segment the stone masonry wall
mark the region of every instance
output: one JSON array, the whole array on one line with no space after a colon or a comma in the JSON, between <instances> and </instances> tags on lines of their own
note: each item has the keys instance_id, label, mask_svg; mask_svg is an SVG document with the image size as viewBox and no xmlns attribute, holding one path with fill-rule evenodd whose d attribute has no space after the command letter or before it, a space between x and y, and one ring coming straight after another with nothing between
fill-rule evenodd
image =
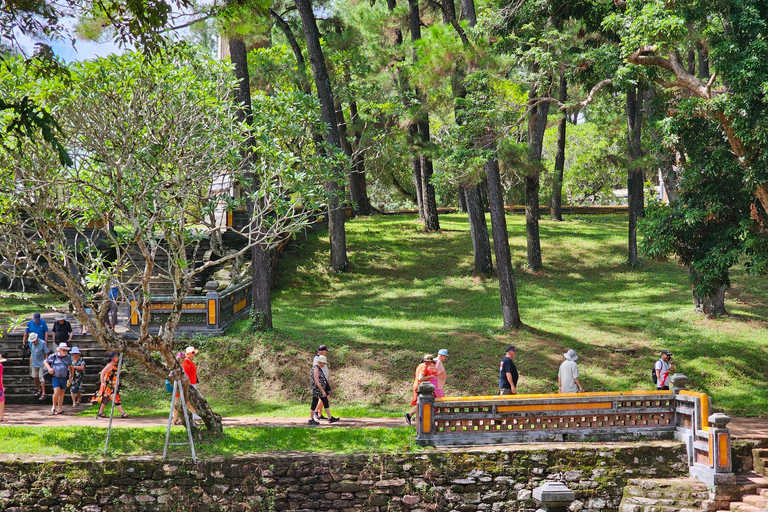
<instances>
[{"instance_id":1,"label":"stone masonry wall","mask_svg":"<svg viewBox=\"0 0 768 512\"><path fill-rule=\"evenodd\" d=\"M569 512L598 512L619 510L624 486L632 478L670 478L687 475L685 446L674 442L648 442L617 445L562 445L505 447L501 450L433 450L411 454L341 455L312 454L290 455L264 455L226 459L207 459L194 465L189 461L165 461L149 458L131 458L101 461L0 461L0 510L15 512L33 510L57 512L81 510L89 512L132 511L257 511L312 510L345 512L352 511L511 511L534 512L538 506L532 498L532 489L547 480L562 481L577 494Z\"/></svg>"}]
</instances>

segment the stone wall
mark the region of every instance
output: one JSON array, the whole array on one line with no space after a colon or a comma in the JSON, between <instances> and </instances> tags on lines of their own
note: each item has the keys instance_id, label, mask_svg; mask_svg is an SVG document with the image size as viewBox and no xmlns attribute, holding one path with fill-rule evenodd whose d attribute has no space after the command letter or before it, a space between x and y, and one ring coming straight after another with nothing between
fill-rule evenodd
<instances>
[{"instance_id":1,"label":"stone wall","mask_svg":"<svg viewBox=\"0 0 768 512\"><path fill-rule=\"evenodd\" d=\"M624 489L624 496L618 512L668 512L673 510L681 512L712 512L719 509L721 504L716 497L704 483L691 478L683 479L631 479ZM729 508L726 502L725 509Z\"/></svg>"},{"instance_id":2,"label":"stone wall","mask_svg":"<svg viewBox=\"0 0 768 512\"><path fill-rule=\"evenodd\" d=\"M598 445L594 444L504 447L502 451L484 450L433 450L411 454L343 455L302 454L298 455L264 455L226 459L208 459L194 465L189 461L164 461L148 458L132 458L103 461L0 461L0 511L17 512L30 510L107 512L112 511L309 510L336 511L434 511L438 510L477 511L514 511L533 512L538 506L532 498L532 489L546 480L561 480L577 494L570 512L597 512L618 510L624 486L632 478L671 478L687 475L685 447L677 442L647 442L616 445Z\"/></svg>"}]
</instances>

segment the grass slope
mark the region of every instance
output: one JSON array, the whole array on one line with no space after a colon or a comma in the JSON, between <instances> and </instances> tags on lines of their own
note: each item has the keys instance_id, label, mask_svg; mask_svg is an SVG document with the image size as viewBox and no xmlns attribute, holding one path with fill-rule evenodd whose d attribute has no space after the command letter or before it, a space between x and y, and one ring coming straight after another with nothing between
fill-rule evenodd
<instances>
[{"instance_id":1,"label":"grass slope","mask_svg":"<svg viewBox=\"0 0 768 512\"><path fill-rule=\"evenodd\" d=\"M690 388L710 393L715 408L739 415L768 414L768 335L768 289L765 278L747 275L742 267L734 269L727 302L730 317L710 320L694 312L685 270L674 262L643 262L640 269L631 271L626 268L626 219L621 216L569 218L563 223L541 220L541 234L544 269L534 273L525 268L525 230L523 216L507 216L522 318L527 327L521 331L502 332L497 281L472 276L472 251L466 215L441 215L441 233L423 233L415 217L392 216L359 218L347 223L347 239L351 272L337 275L326 270L329 248L325 232L315 232L282 262L273 301L275 331L268 333L251 332L245 320L223 338L194 340L203 348L199 361L202 388L222 414L302 415L306 412L310 359L319 343L328 344L336 415L351 416L401 414L410 398L410 381L421 354L449 349L447 392L458 395L496 393L499 361L507 344L516 344L521 393L556 392L561 354L571 347L578 351L582 381L587 391L651 389L650 370L662 347L674 351L678 370L690 376ZM146 414L167 410L167 398L158 385L148 389L139 387L124 400L147 406Z\"/></svg>"}]
</instances>

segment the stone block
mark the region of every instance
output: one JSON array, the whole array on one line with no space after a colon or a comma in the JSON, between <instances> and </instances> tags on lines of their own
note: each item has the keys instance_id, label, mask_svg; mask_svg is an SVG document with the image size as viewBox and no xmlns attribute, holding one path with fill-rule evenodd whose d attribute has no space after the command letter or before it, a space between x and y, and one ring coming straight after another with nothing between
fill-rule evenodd
<instances>
[{"instance_id":1,"label":"stone block","mask_svg":"<svg viewBox=\"0 0 768 512\"><path fill-rule=\"evenodd\" d=\"M140 503L148 503L155 502L155 498L153 496L145 495L137 495L134 500Z\"/></svg>"},{"instance_id":2,"label":"stone block","mask_svg":"<svg viewBox=\"0 0 768 512\"><path fill-rule=\"evenodd\" d=\"M404 487L406 483L405 479L395 478L396 479L383 480L375 482L374 487L378 489L392 489L402 487Z\"/></svg>"},{"instance_id":3,"label":"stone block","mask_svg":"<svg viewBox=\"0 0 768 512\"><path fill-rule=\"evenodd\" d=\"M402 499L403 503L407 505L414 505L418 504L421 500L421 497L418 495L405 495Z\"/></svg>"},{"instance_id":4,"label":"stone block","mask_svg":"<svg viewBox=\"0 0 768 512\"><path fill-rule=\"evenodd\" d=\"M349 481L342 481L332 486L332 490L333 489L338 492L357 492L361 490L361 488L359 484L355 482Z\"/></svg>"},{"instance_id":5,"label":"stone block","mask_svg":"<svg viewBox=\"0 0 768 512\"><path fill-rule=\"evenodd\" d=\"M532 491L527 489L523 489L517 492L517 500L520 501L525 501L531 499L532 495Z\"/></svg>"}]
</instances>

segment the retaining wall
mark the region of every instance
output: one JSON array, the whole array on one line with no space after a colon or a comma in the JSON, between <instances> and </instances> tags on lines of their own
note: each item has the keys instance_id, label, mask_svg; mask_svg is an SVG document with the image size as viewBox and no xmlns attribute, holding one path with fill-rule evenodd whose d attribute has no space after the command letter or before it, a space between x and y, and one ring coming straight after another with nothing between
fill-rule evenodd
<instances>
[{"instance_id":1,"label":"retaining wall","mask_svg":"<svg viewBox=\"0 0 768 512\"><path fill-rule=\"evenodd\" d=\"M577 494L569 512L600 512L618 510L626 483L633 478L671 478L688 475L686 449L682 443L666 441L613 445L565 444L529 447L507 446L491 449L431 450L409 454L343 455L304 454L208 459L194 465L189 461L165 461L149 458L132 458L104 461L0 461L0 509L10 512L82 510L92 512L127 511L305 510L336 511L434 511L438 510L535 512L537 505L532 498L532 490L546 480L562 481Z\"/></svg>"}]
</instances>

